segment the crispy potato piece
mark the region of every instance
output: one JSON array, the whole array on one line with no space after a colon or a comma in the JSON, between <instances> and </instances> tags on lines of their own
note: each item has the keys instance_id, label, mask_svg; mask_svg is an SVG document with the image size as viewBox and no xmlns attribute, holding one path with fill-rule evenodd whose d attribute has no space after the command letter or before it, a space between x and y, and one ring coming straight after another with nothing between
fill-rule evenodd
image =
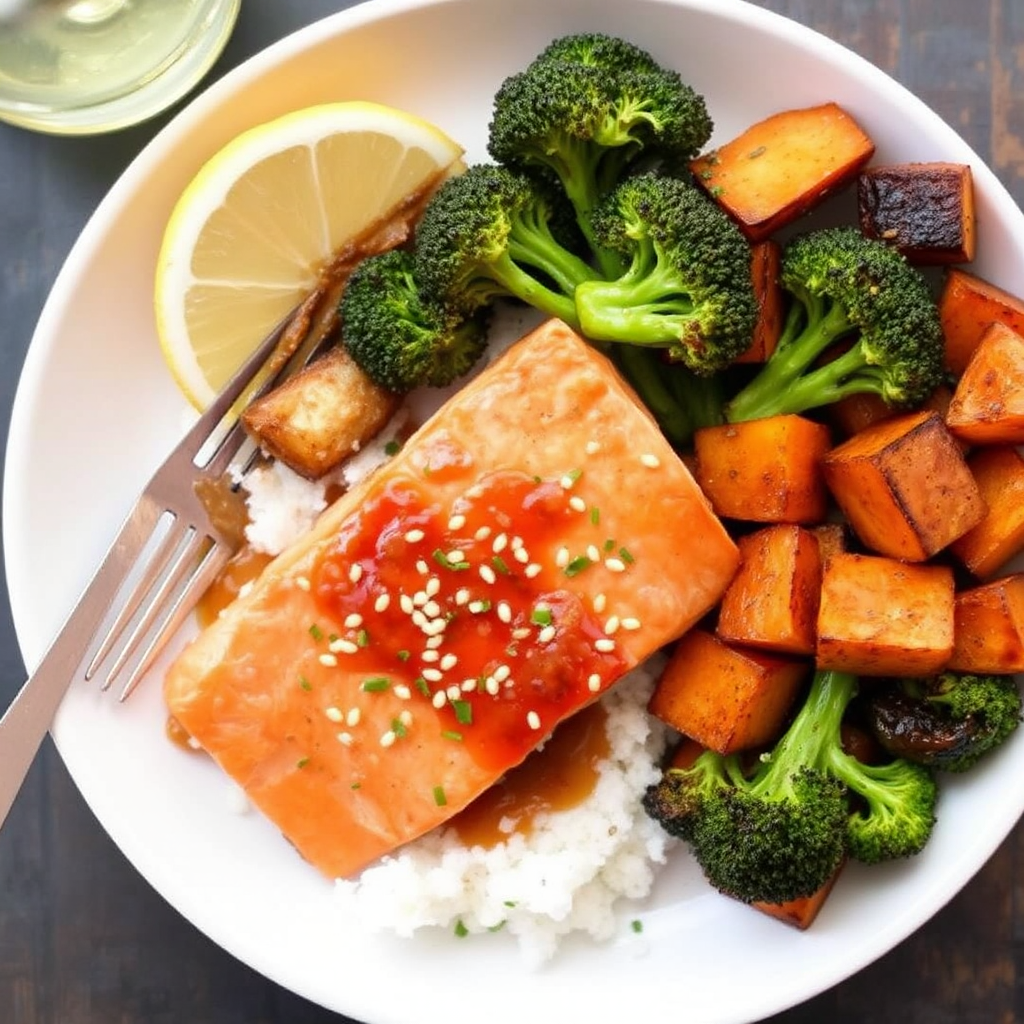
<instances>
[{"instance_id":1,"label":"crispy potato piece","mask_svg":"<svg viewBox=\"0 0 1024 1024\"><path fill-rule=\"evenodd\" d=\"M958 671L977 673L1011 674L1024 671L1024 574L1019 573L956 593L954 612L954 649L948 667Z\"/></svg>"},{"instance_id":2,"label":"crispy potato piece","mask_svg":"<svg viewBox=\"0 0 1024 1024\"><path fill-rule=\"evenodd\" d=\"M696 477L718 515L747 521L814 524L824 520L829 499L821 471L821 462L830 445L830 433L826 426L797 415L784 415L700 429L695 433Z\"/></svg>"},{"instance_id":3,"label":"crispy potato piece","mask_svg":"<svg viewBox=\"0 0 1024 1024\"><path fill-rule=\"evenodd\" d=\"M901 675L927 675L944 669L952 653L954 630L954 584L952 570L946 566L909 564L887 557L843 553L832 556L824 566L817 629L816 666L870 676Z\"/></svg>"},{"instance_id":4,"label":"crispy potato piece","mask_svg":"<svg viewBox=\"0 0 1024 1024\"><path fill-rule=\"evenodd\" d=\"M859 176L857 185L859 220L862 233L890 244L915 264L931 265L970 262L975 254L975 226L973 180L970 167L964 164L934 162L930 163L907 163L867 168Z\"/></svg>"},{"instance_id":5,"label":"crispy potato piece","mask_svg":"<svg viewBox=\"0 0 1024 1024\"><path fill-rule=\"evenodd\" d=\"M818 915L831 892L844 865L844 860L831 876L814 894L781 903L769 903L756 901L750 904L754 909L800 930L807 930Z\"/></svg>"},{"instance_id":6,"label":"crispy potato piece","mask_svg":"<svg viewBox=\"0 0 1024 1024\"><path fill-rule=\"evenodd\" d=\"M1024 548L1024 460L1014 446L991 446L975 450L967 457L967 464L978 485L987 513L979 523L950 546L951 552L978 578L987 578L997 572L1007 561Z\"/></svg>"},{"instance_id":7,"label":"crispy potato piece","mask_svg":"<svg viewBox=\"0 0 1024 1024\"><path fill-rule=\"evenodd\" d=\"M397 410L401 399L372 382L340 346L335 346L324 355L266 395L250 404L243 414L243 422L248 432L263 449L303 476L313 479L319 478L356 452L380 430Z\"/></svg>"},{"instance_id":8,"label":"crispy potato piece","mask_svg":"<svg viewBox=\"0 0 1024 1024\"><path fill-rule=\"evenodd\" d=\"M881 554L912 561L924 561L978 524L985 514L985 506L977 485L955 440L937 413L926 410L890 418L868 428L830 451L822 461L824 480L862 543Z\"/></svg>"},{"instance_id":9,"label":"crispy potato piece","mask_svg":"<svg viewBox=\"0 0 1024 1024\"><path fill-rule=\"evenodd\" d=\"M818 541L812 533L797 525L775 524L738 539L742 563L720 603L716 634L725 641L783 653L813 655L815 647L815 631L821 583L821 557Z\"/></svg>"},{"instance_id":10,"label":"crispy potato piece","mask_svg":"<svg viewBox=\"0 0 1024 1024\"><path fill-rule=\"evenodd\" d=\"M736 221L750 240L761 241L811 208L827 195L852 181L874 153L874 144L853 118L836 103L828 103L818 106L779 112L752 126L727 144L694 160L691 165L698 182Z\"/></svg>"},{"instance_id":11,"label":"crispy potato piece","mask_svg":"<svg viewBox=\"0 0 1024 1024\"><path fill-rule=\"evenodd\" d=\"M702 628L690 629L678 643L651 697L649 708L652 714L705 747L726 754L767 744L777 736L809 669L808 662L730 646Z\"/></svg>"},{"instance_id":12,"label":"crispy potato piece","mask_svg":"<svg viewBox=\"0 0 1024 1024\"><path fill-rule=\"evenodd\" d=\"M976 444L1024 444L1024 337L997 320L986 329L955 389L946 416L946 423L954 434L966 442Z\"/></svg>"},{"instance_id":13,"label":"crispy potato piece","mask_svg":"<svg viewBox=\"0 0 1024 1024\"><path fill-rule=\"evenodd\" d=\"M774 351L782 332L785 316L785 306L783 293L779 279L781 256L781 246L771 239L751 245L751 264L753 284L759 310L750 347L736 359L735 363L765 363Z\"/></svg>"},{"instance_id":14,"label":"crispy potato piece","mask_svg":"<svg viewBox=\"0 0 1024 1024\"><path fill-rule=\"evenodd\" d=\"M965 369L984 332L993 321L1000 321L1019 333L1024 334L1024 301L1001 288L960 268L951 268L947 274L939 301L939 310L945 341L946 366L955 374L961 374Z\"/></svg>"}]
</instances>

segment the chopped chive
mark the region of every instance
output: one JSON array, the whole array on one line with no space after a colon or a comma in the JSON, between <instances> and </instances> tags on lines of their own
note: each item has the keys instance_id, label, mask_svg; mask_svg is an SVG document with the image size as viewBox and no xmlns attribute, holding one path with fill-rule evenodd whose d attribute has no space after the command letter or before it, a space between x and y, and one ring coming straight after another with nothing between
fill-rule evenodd
<instances>
[{"instance_id":1,"label":"chopped chive","mask_svg":"<svg viewBox=\"0 0 1024 1024\"><path fill-rule=\"evenodd\" d=\"M565 474L566 477L573 483L577 482L580 478L582 476L583 470L579 468L577 468Z\"/></svg>"},{"instance_id":2,"label":"chopped chive","mask_svg":"<svg viewBox=\"0 0 1024 1024\"><path fill-rule=\"evenodd\" d=\"M466 937L469 933L468 929L462 920L463 919L458 919L455 924L454 929L455 937L462 938Z\"/></svg>"},{"instance_id":3,"label":"chopped chive","mask_svg":"<svg viewBox=\"0 0 1024 1024\"><path fill-rule=\"evenodd\" d=\"M517 902L513 900L504 900L504 905L509 908L514 908L517 906Z\"/></svg>"},{"instance_id":4,"label":"chopped chive","mask_svg":"<svg viewBox=\"0 0 1024 1024\"><path fill-rule=\"evenodd\" d=\"M395 456L401 449L401 444L396 440L391 440L385 445L384 450L385 454L389 456Z\"/></svg>"},{"instance_id":5,"label":"chopped chive","mask_svg":"<svg viewBox=\"0 0 1024 1024\"><path fill-rule=\"evenodd\" d=\"M423 696L430 697L431 693L430 688L426 680L421 676L415 679L413 684L416 688Z\"/></svg>"},{"instance_id":6,"label":"chopped chive","mask_svg":"<svg viewBox=\"0 0 1024 1024\"><path fill-rule=\"evenodd\" d=\"M569 562L564 571L567 576L572 577L577 575L593 564L587 556L583 555L575 557Z\"/></svg>"},{"instance_id":7,"label":"chopped chive","mask_svg":"<svg viewBox=\"0 0 1024 1024\"><path fill-rule=\"evenodd\" d=\"M357 790L361 788L361 783L359 782L353 782L350 787L353 790Z\"/></svg>"},{"instance_id":8,"label":"chopped chive","mask_svg":"<svg viewBox=\"0 0 1024 1024\"><path fill-rule=\"evenodd\" d=\"M549 608L543 607L538 607L533 609L530 619L532 624L542 626L546 626L551 624L553 620L552 612Z\"/></svg>"},{"instance_id":9,"label":"chopped chive","mask_svg":"<svg viewBox=\"0 0 1024 1024\"><path fill-rule=\"evenodd\" d=\"M298 760L296 764L296 768L300 769L304 768L309 762L309 757L303 757Z\"/></svg>"},{"instance_id":10,"label":"chopped chive","mask_svg":"<svg viewBox=\"0 0 1024 1024\"><path fill-rule=\"evenodd\" d=\"M488 931L494 933L499 931L503 929L508 921L503 920L495 925L493 925L488 927Z\"/></svg>"},{"instance_id":11,"label":"chopped chive","mask_svg":"<svg viewBox=\"0 0 1024 1024\"><path fill-rule=\"evenodd\" d=\"M514 644L510 644L510 645L506 647L505 652L509 657L516 657L518 653L518 649Z\"/></svg>"},{"instance_id":12,"label":"chopped chive","mask_svg":"<svg viewBox=\"0 0 1024 1024\"><path fill-rule=\"evenodd\" d=\"M755 159L763 155L766 151L766 146L762 145L749 152L748 157L750 159Z\"/></svg>"},{"instance_id":13,"label":"chopped chive","mask_svg":"<svg viewBox=\"0 0 1024 1024\"><path fill-rule=\"evenodd\" d=\"M356 642L359 647L365 647L369 645L370 641L370 637L368 631L364 629L360 629L356 637Z\"/></svg>"},{"instance_id":14,"label":"chopped chive","mask_svg":"<svg viewBox=\"0 0 1024 1024\"><path fill-rule=\"evenodd\" d=\"M439 548L433 552L433 557L436 562L444 568L455 571L468 569L470 566L468 561L454 562L449 559L445 551Z\"/></svg>"},{"instance_id":15,"label":"chopped chive","mask_svg":"<svg viewBox=\"0 0 1024 1024\"><path fill-rule=\"evenodd\" d=\"M714 186L709 190L712 197L717 198L724 194L725 190L722 186Z\"/></svg>"},{"instance_id":16,"label":"chopped chive","mask_svg":"<svg viewBox=\"0 0 1024 1024\"><path fill-rule=\"evenodd\" d=\"M615 540L612 538L605 540L604 547L605 552L611 552L615 547Z\"/></svg>"},{"instance_id":17,"label":"chopped chive","mask_svg":"<svg viewBox=\"0 0 1024 1024\"><path fill-rule=\"evenodd\" d=\"M441 734L443 738L459 742L463 741L463 734L455 730L443 730Z\"/></svg>"},{"instance_id":18,"label":"chopped chive","mask_svg":"<svg viewBox=\"0 0 1024 1024\"><path fill-rule=\"evenodd\" d=\"M383 692L390 688L390 680L385 677L372 677L363 681L360 688L365 692Z\"/></svg>"},{"instance_id":19,"label":"chopped chive","mask_svg":"<svg viewBox=\"0 0 1024 1024\"><path fill-rule=\"evenodd\" d=\"M598 525L600 520L600 509L595 506L590 508L590 520L593 525Z\"/></svg>"},{"instance_id":20,"label":"chopped chive","mask_svg":"<svg viewBox=\"0 0 1024 1024\"><path fill-rule=\"evenodd\" d=\"M333 632L329 634L327 638L329 642L333 642L339 639L339 635Z\"/></svg>"},{"instance_id":21,"label":"chopped chive","mask_svg":"<svg viewBox=\"0 0 1024 1024\"><path fill-rule=\"evenodd\" d=\"M634 919L631 923L631 927L633 932L638 934L643 931L643 922L638 919Z\"/></svg>"},{"instance_id":22,"label":"chopped chive","mask_svg":"<svg viewBox=\"0 0 1024 1024\"><path fill-rule=\"evenodd\" d=\"M299 675L299 684L302 689L306 691L310 691L312 689L312 685L308 679L303 675Z\"/></svg>"},{"instance_id":23,"label":"chopped chive","mask_svg":"<svg viewBox=\"0 0 1024 1024\"><path fill-rule=\"evenodd\" d=\"M404 722L398 718L394 718L391 723L391 729L397 738L404 738L407 734L407 728Z\"/></svg>"},{"instance_id":24,"label":"chopped chive","mask_svg":"<svg viewBox=\"0 0 1024 1024\"><path fill-rule=\"evenodd\" d=\"M398 651L396 655L400 661L405 662L409 660L411 656L411 652L403 649Z\"/></svg>"},{"instance_id":25,"label":"chopped chive","mask_svg":"<svg viewBox=\"0 0 1024 1024\"><path fill-rule=\"evenodd\" d=\"M620 547L619 554L623 562L630 564L634 564L635 559L626 547Z\"/></svg>"},{"instance_id":26,"label":"chopped chive","mask_svg":"<svg viewBox=\"0 0 1024 1024\"><path fill-rule=\"evenodd\" d=\"M472 706L468 701L460 700L453 700L451 704L455 714L456 719L460 724L465 725L472 724L473 719Z\"/></svg>"},{"instance_id":27,"label":"chopped chive","mask_svg":"<svg viewBox=\"0 0 1024 1024\"><path fill-rule=\"evenodd\" d=\"M433 787L433 795L436 806L446 806L447 802L446 795L442 786L438 785Z\"/></svg>"},{"instance_id":28,"label":"chopped chive","mask_svg":"<svg viewBox=\"0 0 1024 1024\"><path fill-rule=\"evenodd\" d=\"M323 631L315 622L309 626L309 634L315 641L319 641L323 639Z\"/></svg>"},{"instance_id":29,"label":"chopped chive","mask_svg":"<svg viewBox=\"0 0 1024 1024\"><path fill-rule=\"evenodd\" d=\"M493 566L499 573L507 575L510 571L507 562L502 557L495 555L492 559Z\"/></svg>"}]
</instances>

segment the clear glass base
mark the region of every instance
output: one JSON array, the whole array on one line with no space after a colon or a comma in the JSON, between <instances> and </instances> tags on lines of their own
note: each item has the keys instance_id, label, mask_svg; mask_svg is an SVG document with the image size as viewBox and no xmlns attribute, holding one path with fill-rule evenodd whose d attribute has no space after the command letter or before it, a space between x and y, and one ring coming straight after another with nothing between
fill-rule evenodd
<instances>
[{"instance_id":1,"label":"clear glass base","mask_svg":"<svg viewBox=\"0 0 1024 1024\"><path fill-rule=\"evenodd\" d=\"M222 51L236 22L241 0L0 0L0 120L52 134L94 134L123 128L156 115L186 94L203 78Z\"/></svg>"}]
</instances>

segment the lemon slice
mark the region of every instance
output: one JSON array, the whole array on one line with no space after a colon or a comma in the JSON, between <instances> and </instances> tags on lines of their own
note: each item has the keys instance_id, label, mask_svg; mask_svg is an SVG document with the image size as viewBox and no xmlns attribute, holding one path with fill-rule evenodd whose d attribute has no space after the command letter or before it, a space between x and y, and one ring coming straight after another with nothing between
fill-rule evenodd
<instances>
[{"instance_id":1,"label":"lemon slice","mask_svg":"<svg viewBox=\"0 0 1024 1024\"><path fill-rule=\"evenodd\" d=\"M254 128L235 138L207 162L180 197L168 221L157 263L155 290L156 325L162 352L177 383L197 409L206 406L248 354L315 286L320 269L342 248L399 209L407 198L428 189L462 158L462 148L437 127L409 113L361 100L305 108Z\"/></svg>"}]
</instances>

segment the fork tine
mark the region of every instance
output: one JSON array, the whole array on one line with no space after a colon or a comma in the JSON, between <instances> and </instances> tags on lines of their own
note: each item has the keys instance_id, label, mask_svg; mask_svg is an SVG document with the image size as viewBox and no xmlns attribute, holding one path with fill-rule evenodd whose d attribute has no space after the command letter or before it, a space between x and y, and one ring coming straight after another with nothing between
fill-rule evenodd
<instances>
[{"instance_id":1,"label":"fork tine","mask_svg":"<svg viewBox=\"0 0 1024 1024\"><path fill-rule=\"evenodd\" d=\"M126 680L117 699L122 702L127 700L146 674L169 640L181 626L194 607L197 600L207 589L232 555L223 545L214 543L207 550L171 606L165 619L159 626Z\"/></svg>"}]
</instances>

